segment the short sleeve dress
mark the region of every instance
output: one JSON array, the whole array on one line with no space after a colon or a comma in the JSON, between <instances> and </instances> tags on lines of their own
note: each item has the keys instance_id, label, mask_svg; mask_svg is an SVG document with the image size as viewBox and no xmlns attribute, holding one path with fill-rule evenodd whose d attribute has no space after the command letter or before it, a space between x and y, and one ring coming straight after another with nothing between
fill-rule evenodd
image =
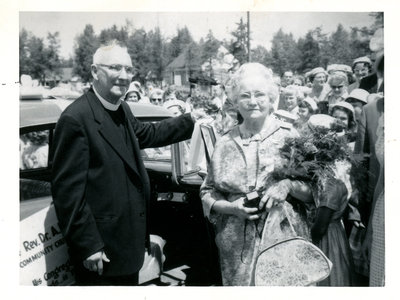
<instances>
[{"instance_id":1,"label":"short sleeve dress","mask_svg":"<svg viewBox=\"0 0 400 300\"><path fill-rule=\"evenodd\" d=\"M259 249L261 234L265 221L265 216L257 222L243 220L233 215L218 214L211 210L215 201L226 200L232 202L254 189L259 191L268 188L268 178L272 171L283 163L278 151L282 146L286 137L295 136L295 131L284 122L268 118L266 129L247 140L241 138L238 125L218 140L212 157L207 176L201 188L200 195L202 200L204 215L214 224L216 235L216 244L218 248L223 284L229 286L247 286L251 284L251 274ZM306 236L308 232L306 221L293 220L292 224L301 236ZM289 205L287 209L290 215L297 215Z\"/></svg>"},{"instance_id":2,"label":"short sleeve dress","mask_svg":"<svg viewBox=\"0 0 400 300\"><path fill-rule=\"evenodd\" d=\"M318 207L326 207L334 211L329 225L327 231L317 245L331 261L333 265L330 276L317 284L320 286L351 286L353 282L354 265L349 244L342 219L345 210L351 194L351 188L349 170L350 172L350 164L347 162L341 161L336 163L335 169L339 168L343 171L337 173L335 177L340 180L345 184L347 191L347 197L321 197L321 201L319 203Z\"/></svg>"}]
</instances>

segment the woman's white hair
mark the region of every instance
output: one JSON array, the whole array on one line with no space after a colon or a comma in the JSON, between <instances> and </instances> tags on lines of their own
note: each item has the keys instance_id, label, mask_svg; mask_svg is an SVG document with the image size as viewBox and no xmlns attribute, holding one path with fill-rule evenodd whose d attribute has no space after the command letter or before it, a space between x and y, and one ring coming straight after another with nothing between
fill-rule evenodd
<instances>
[{"instance_id":1,"label":"woman's white hair","mask_svg":"<svg viewBox=\"0 0 400 300\"><path fill-rule=\"evenodd\" d=\"M99 64L103 62L104 61L104 57L108 55L110 52L110 50L117 49L121 51L122 52L126 52L129 56L127 48L123 46L116 40L112 40L105 44L101 45L96 51L93 56L93 64Z\"/></svg>"},{"instance_id":2,"label":"woman's white hair","mask_svg":"<svg viewBox=\"0 0 400 300\"><path fill-rule=\"evenodd\" d=\"M236 104L239 96L239 90L241 81L246 77L251 75L252 76L257 75L265 80L265 86L267 90L267 94L270 100L271 104L275 102L279 94L278 87L273 79L273 74L272 70L259 63L246 63L241 65L239 69L232 75L231 79L227 88L227 92L230 98L234 104Z\"/></svg>"}]
</instances>

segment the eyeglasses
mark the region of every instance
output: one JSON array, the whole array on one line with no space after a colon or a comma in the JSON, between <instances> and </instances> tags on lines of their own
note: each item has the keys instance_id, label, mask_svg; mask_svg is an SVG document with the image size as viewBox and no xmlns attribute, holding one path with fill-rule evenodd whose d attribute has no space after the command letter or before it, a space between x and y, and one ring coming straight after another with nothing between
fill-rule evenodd
<instances>
[{"instance_id":1,"label":"eyeglasses","mask_svg":"<svg viewBox=\"0 0 400 300\"><path fill-rule=\"evenodd\" d=\"M129 75L133 75L135 72L135 68L131 66L126 66L117 64L109 65L103 64L99 64L97 65L102 66L107 68L111 71L118 74L122 72L122 69L125 69L125 72Z\"/></svg>"},{"instance_id":2,"label":"eyeglasses","mask_svg":"<svg viewBox=\"0 0 400 300\"><path fill-rule=\"evenodd\" d=\"M255 93L250 92L240 93L238 100L239 98L239 101L248 102L250 102L252 98L253 98L258 101L264 101L267 95L263 92L253 92Z\"/></svg>"},{"instance_id":3,"label":"eyeglasses","mask_svg":"<svg viewBox=\"0 0 400 300\"><path fill-rule=\"evenodd\" d=\"M332 89L340 89L344 87L344 85L341 85L337 86L331 86Z\"/></svg>"}]
</instances>

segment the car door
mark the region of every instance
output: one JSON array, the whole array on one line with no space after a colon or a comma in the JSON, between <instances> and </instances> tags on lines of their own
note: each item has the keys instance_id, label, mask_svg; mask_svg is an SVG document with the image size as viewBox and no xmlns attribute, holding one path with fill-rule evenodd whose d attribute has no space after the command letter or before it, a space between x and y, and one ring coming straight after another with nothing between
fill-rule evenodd
<instances>
[{"instance_id":1,"label":"car door","mask_svg":"<svg viewBox=\"0 0 400 300\"><path fill-rule=\"evenodd\" d=\"M194 161L203 162L206 158L204 151L199 151L198 147L205 147L201 143L197 143L192 136L192 139L172 145L172 181L185 192L184 202L165 205L158 205L163 210L156 213L152 212L152 215L162 220L169 223L169 227L162 232L173 248L171 252L176 264L183 263L190 267L187 271L186 285L221 285L221 278L217 250L214 239L215 238L212 226L204 216L201 201L199 195L199 190L205 176L204 169L192 163ZM167 258L168 256L168 241L165 249Z\"/></svg>"}]
</instances>

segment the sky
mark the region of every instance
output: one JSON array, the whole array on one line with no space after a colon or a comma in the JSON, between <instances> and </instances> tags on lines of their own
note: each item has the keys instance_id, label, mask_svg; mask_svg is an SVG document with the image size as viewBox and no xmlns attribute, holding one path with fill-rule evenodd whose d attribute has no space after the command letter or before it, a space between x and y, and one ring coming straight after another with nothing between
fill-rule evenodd
<instances>
[{"instance_id":1,"label":"sky","mask_svg":"<svg viewBox=\"0 0 400 300\"><path fill-rule=\"evenodd\" d=\"M170 38L176 35L177 29L187 26L194 39L198 42L201 37L205 37L210 29L218 40L231 39L231 31L235 30L241 17L246 21L248 15L244 12L19 12L19 29L25 28L36 36L45 38L48 32L59 32L61 45L60 55L66 59L73 54L74 38L82 32L86 24L92 24L96 34L100 33L102 29L109 28L114 24L119 27L126 24L126 20L130 21L135 29L144 28L147 32L159 25L162 35L166 38ZM286 33L292 33L295 39L303 36L309 30L322 25L323 32L328 33L335 31L339 23L346 28L369 26L374 22L373 17L369 16L369 12L250 12L250 28L252 41L251 48L261 45L270 50L272 36L281 28Z\"/></svg>"}]
</instances>

